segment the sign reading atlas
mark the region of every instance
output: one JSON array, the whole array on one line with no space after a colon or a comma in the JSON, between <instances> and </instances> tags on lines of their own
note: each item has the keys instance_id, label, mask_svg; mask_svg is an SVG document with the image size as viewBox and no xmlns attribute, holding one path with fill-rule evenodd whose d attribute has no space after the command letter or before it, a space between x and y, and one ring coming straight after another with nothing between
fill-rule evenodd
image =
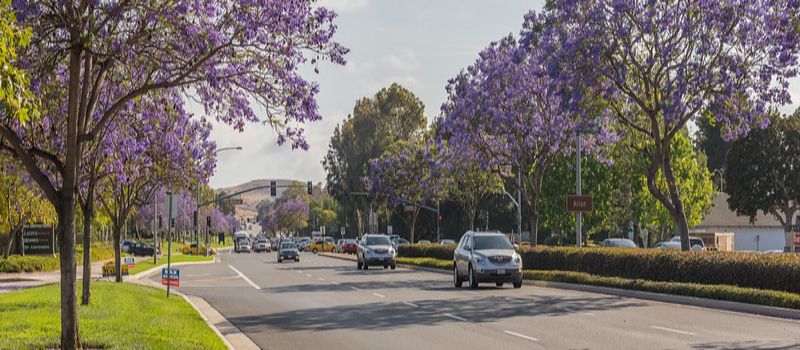
<instances>
[{"instance_id":1,"label":"sign reading atlas","mask_svg":"<svg viewBox=\"0 0 800 350\"><path fill-rule=\"evenodd\" d=\"M22 233L22 255L55 255L55 235L53 226L37 225L24 226Z\"/></svg>"}]
</instances>

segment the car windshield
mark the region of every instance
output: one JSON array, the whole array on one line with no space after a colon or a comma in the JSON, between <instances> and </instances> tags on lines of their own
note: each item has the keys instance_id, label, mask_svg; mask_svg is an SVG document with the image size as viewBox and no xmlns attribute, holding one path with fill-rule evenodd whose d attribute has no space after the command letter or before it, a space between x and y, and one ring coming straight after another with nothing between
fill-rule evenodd
<instances>
[{"instance_id":1,"label":"car windshield","mask_svg":"<svg viewBox=\"0 0 800 350\"><path fill-rule=\"evenodd\" d=\"M366 246L383 245L391 245L391 243L388 237L382 236L375 236L371 237L366 237Z\"/></svg>"},{"instance_id":2,"label":"car windshield","mask_svg":"<svg viewBox=\"0 0 800 350\"><path fill-rule=\"evenodd\" d=\"M702 240L700 239L690 239L690 245L692 246L696 245L703 246L704 244Z\"/></svg>"},{"instance_id":3,"label":"car windshield","mask_svg":"<svg viewBox=\"0 0 800 350\"><path fill-rule=\"evenodd\" d=\"M293 244L289 243L285 243L281 245L281 249L294 249L297 247Z\"/></svg>"},{"instance_id":4,"label":"car windshield","mask_svg":"<svg viewBox=\"0 0 800 350\"><path fill-rule=\"evenodd\" d=\"M508 239L504 236L474 236L473 246L475 250L498 249L513 249L513 247Z\"/></svg>"},{"instance_id":5,"label":"car windshield","mask_svg":"<svg viewBox=\"0 0 800 350\"><path fill-rule=\"evenodd\" d=\"M608 242L608 245L614 247L637 247L635 243L631 241L627 240L612 240Z\"/></svg>"}]
</instances>

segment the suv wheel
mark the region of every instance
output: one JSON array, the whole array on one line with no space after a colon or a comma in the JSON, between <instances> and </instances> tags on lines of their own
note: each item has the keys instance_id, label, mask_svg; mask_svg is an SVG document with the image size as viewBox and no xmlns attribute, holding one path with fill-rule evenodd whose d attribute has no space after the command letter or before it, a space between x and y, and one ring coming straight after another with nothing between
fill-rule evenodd
<instances>
[{"instance_id":1,"label":"suv wheel","mask_svg":"<svg viewBox=\"0 0 800 350\"><path fill-rule=\"evenodd\" d=\"M315 247L312 251L313 254L317 254L318 253L318 249L316 248Z\"/></svg>"},{"instance_id":2,"label":"suv wheel","mask_svg":"<svg viewBox=\"0 0 800 350\"><path fill-rule=\"evenodd\" d=\"M518 281L513 282L513 287L517 289L522 287L522 279L521 279Z\"/></svg>"},{"instance_id":3,"label":"suv wheel","mask_svg":"<svg viewBox=\"0 0 800 350\"><path fill-rule=\"evenodd\" d=\"M471 289L477 289L478 287L478 281L474 271L470 265L469 270L469 285Z\"/></svg>"},{"instance_id":4,"label":"suv wheel","mask_svg":"<svg viewBox=\"0 0 800 350\"><path fill-rule=\"evenodd\" d=\"M454 287L457 288L461 288L462 286L463 281L459 275L458 272L456 265L454 263L453 272L453 277Z\"/></svg>"},{"instance_id":5,"label":"suv wheel","mask_svg":"<svg viewBox=\"0 0 800 350\"><path fill-rule=\"evenodd\" d=\"M362 268L362 263L359 261L357 261L357 270L361 270Z\"/></svg>"}]
</instances>

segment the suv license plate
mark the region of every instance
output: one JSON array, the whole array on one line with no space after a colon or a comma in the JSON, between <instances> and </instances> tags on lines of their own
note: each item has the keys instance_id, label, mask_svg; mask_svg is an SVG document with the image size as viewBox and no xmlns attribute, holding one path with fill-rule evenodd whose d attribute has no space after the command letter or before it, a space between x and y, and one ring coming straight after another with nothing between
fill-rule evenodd
<instances>
[{"instance_id":1,"label":"suv license plate","mask_svg":"<svg viewBox=\"0 0 800 350\"><path fill-rule=\"evenodd\" d=\"M498 275L504 275L506 273L505 269L498 269L497 272Z\"/></svg>"}]
</instances>

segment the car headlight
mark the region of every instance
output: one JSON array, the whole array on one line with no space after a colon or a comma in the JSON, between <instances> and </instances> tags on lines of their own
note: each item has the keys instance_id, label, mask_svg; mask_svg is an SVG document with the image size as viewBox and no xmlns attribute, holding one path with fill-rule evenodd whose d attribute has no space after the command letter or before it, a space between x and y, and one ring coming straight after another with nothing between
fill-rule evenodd
<instances>
[{"instance_id":1,"label":"car headlight","mask_svg":"<svg viewBox=\"0 0 800 350\"><path fill-rule=\"evenodd\" d=\"M515 263L516 264L520 264L522 263L521 258L522 257L518 254L515 254L514 259L513 259Z\"/></svg>"},{"instance_id":2,"label":"car headlight","mask_svg":"<svg viewBox=\"0 0 800 350\"><path fill-rule=\"evenodd\" d=\"M396 256L396 252L394 248L390 248L389 251L390 255L394 256L395 254Z\"/></svg>"},{"instance_id":3,"label":"car headlight","mask_svg":"<svg viewBox=\"0 0 800 350\"><path fill-rule=\"evenodd\" d=\"M474 261L478 264L483 264L484 262L484 261L483 257L477 255L473 257Z\"/></svg>"}]
</instances>

